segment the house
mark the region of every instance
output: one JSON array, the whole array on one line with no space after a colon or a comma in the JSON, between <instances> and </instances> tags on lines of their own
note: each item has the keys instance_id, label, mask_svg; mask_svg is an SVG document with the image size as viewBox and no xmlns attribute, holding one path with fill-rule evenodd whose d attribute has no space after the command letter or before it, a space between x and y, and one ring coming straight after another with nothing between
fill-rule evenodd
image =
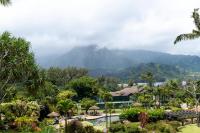
<instances>
[{"instance_id":1,"label":"house","mask_svg":"<svg viewBox=\"0 0 200 133\"><path fill-rule=\"evenodd\" d=\"M119 91L111 92L109 93L112 95L113 99L113 101L130 101L130 96L131 96L138 93L142 92L144 90L141 88L136 87L138 86L133 86L131 87L127 87Z\"/></svg>"}]
</instances>

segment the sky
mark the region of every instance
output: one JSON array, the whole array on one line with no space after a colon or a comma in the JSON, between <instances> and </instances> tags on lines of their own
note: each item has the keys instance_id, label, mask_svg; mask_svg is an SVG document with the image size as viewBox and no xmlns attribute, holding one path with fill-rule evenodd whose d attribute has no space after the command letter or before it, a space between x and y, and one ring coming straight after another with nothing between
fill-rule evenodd
<instances>
[{"instance_id":1,"label":"sky","mask_svg":"<svg viewBox=\"0 0 200 133\"><path fill-rule=\"evenodd\" d=\"M78 46L97 45L100 47L106 47L112 49L140 49L178 54L200 55L200 39L182 42L174 46L173 42L178 34L191 32L194 26L191 16L193 9L200 7L200 0L12 0L12 5L8 7L0 6L0 32L7 31L11 32L15 36L22 37L31 42L32 49L36 56L47 56L51 54L62 54L74 47Z\"/></svg>"}]
</instances>

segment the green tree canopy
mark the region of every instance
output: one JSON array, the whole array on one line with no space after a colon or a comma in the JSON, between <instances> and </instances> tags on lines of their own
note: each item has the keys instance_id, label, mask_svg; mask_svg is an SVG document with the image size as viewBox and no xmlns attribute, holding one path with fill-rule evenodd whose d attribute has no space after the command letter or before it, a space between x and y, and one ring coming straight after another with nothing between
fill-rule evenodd
<instances>
[{"instance_id":1,"label":"green tree canopy","mask_svg":"<svg viewBox=\"0 0 200 133\"><path fill-rule=\"evenodd\" d=\"M119 83L119 79L118 79L114 77L109 77L101 76L97 78L99 84L107 90L110 91L115 91L119 90L118 83Z\"/></svg>"},{"instance_id":2,"label":"green tree canopy","mask_svg":"<svg viewBox=\"0 0 200 133\"><path fill-rule=\"evenodd\" d=\"M94 106L96 103L96 101L92 99L88 98L83 98L80 102L82 107L86 110L86 115L90 107Z\"/></svg>"},{"instance_id":3,"label":"green tree canopy","mask_svg":"<svg viewBox=\"0 0 200 133\"><path fill-rule=\"evenodd\" d=\"M15 119L15 117L29 116L29 117L33 116L37 116L38 118L39 114L40 108L37 102L33 101L27 102L29 101L18 100L17 100L10 102L6 103L2 103L0 104L1 112L6 115L6 120L8 117L8 119L10 118Z\"/></svg>"},{"instance_id":4,"label":"green tree canopy","mask_svg":"<svg viewBox=\"0 0 200 133\"><path fill-rule=\"evenodd\" d=\"M70 99L65 99L67 100L62 100L57 103L57 107L60 112L66 114L75 107L75 103Z\"/></svg>"},{"instance_id":5,"label":"green tree canopy","mask_svg":"<svg viewBox=\"0 0 200 133\"><path fill-rule=\"evenodd\" d=\"M13 36L8 32L4 32L0 37L0 86L0 100L3 99L6 95L4 91L8 84L20 84L28 82L30 82L29 86L26 88L32 87L39 84L40 81L39 78L38 68L35 62L34 56L30 49L30 43L24 39L22 38L17 38ZM38 87L34 87L34 91L36 88Z\"/></svg>"},{"instance_id":6,"label":"green tree canopy","mask_svg":"<svg viewBox=\"0 0 200 133\"><path fill-rule=\"evenodd\" d=\"M145 72L141 74L141 79L147 82L151 88L153 86L154 78L153 74L149 71Z\"/></svg>"},{"instance_id":7,"label":"green tree canopy","mask_svg":"<svg viewBox=\"0 0 200 133\"><path fill-rule=\"evenodd\" d=\"M67 84L67 88L69 88L75 90L77 92L78 100L82 99L86 97L90 98L96 96L99 90L99 87L96 79L95 79L91 77L85 76L78 79L75 79L71 81Z\"/></svg>"},{"instance_id":8,"label":"green tree canopy","mask_svg":"<svg viewBox=\"0 0 200 133\"><path fill-rule=\"evenodd\" d=\"M57 100L60 101L61 100L70 99L75 96L77 95L75 91L69 90L65 90L60 92L59 92L57 96Z\"/></svg>"},{"instance_id":9,"label":"green tree canopy","mask_svg":"<svg viewBox=\"0 0 200 133\"><path fill-rule=\"evenodd\" d=\"M112 95L108 92L104 90L100 90L99 94L98 94L101 99L105 102L111 101L112 99Z\"/></svg>"},{"instance_id":10,"label":"green tree canopy","mask_svg":"<svg viewBox=\"0 0 200 133\"><path fill-rule=\"evenodd\" d=\"M88 71L86 69L82 68L70 67L62 69L60 68L54 67L52 67L48 69L47 72L47 80L58 86L63 86L70 81L74 79L76 79L87 75L88 73Z\"/></svg>"}]
</instances>

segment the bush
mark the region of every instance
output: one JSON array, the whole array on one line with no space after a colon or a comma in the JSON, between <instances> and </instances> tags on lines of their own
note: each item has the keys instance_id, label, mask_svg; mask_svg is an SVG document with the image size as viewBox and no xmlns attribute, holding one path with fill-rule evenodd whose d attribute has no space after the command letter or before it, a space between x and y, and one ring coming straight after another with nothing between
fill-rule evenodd
<instances>
[{"instance_id":1,"label":"bush","mask_svg":"<svg viewBox=\"0 0 200 133\"><path fill-rule=\"evenodd\" d=\"M108 130L112 133L147 133L146 129L141 129L139 125L139 123L132 123L125 125L121 123L117 122L119 123L112 123L110 129Z\"/></svg>"},{"instance_id":2,"label":"bush","mask_svg":"<svg viewBox=\"0 0 200 133\"><path fill-rule=\"evenodd\" d=\"M51 126L47 126L41 129L43 130L39 132L41 133L56 133L55 129L53 129L55 128Z\"/></svg>"},{"instance_id":3,"label":"bush","mask_svg":"<svg viewBox=\"0 0 200 133\"><path fill-rule=\"evenodd\" d=\"M140 108L131 108L124 110L120 115L120 119L124 120L124 119L128 120L132 122L138 122L139 121L138 118L140 112L144 112L144 109Z\"/></svg>"},{"instance_id":4,"label":"bush","mask_svg":"<svg viewBox=\"0 0 200 133\"><path fill-rule=\"evenodd\" d=\"M146 133L148 132L144 129L140 128L139 123L130 123L132 124L128 124L126 127L126 133Z\"/></svg>"},{"instance_id":5,"label":"bush","mask_svg":"<svg viewBox=\"0 0 200 133\"><path fill-rule=\"evenodd\" d=\"M146 126L146 129L149 131L159 132L170 133L176 133L177 129L176 131L177 126L176 128L170 124L164 121L159 121L155 123L151 123Z\"/></svg>"},{"instance_id":6,"label":"bush","mask_svg":"<svg viewBox=\"0 0 200 133\"><path fill-rule=\"evenodd\" d=\"M40 123L41 126L45 126L52 125L54 122L54 120L50 118L46 118L41 122Z\"/></svg>"},{"instance_id":7,"label":"bush","mask_svg":"<svg viewBox=\"0 0 200 133\"><path fill-rule=\"evenodd\" d=\"M125 130L125 128L123 124L121 123L113 123L115 124L111 124L110 129L109 129L111 133L122 132L126 131Z\"/></svg>"},{"instance_id":8,"label":"bush","mask_svg":"<svg viewBox=\"0 0 200 133\"><path fill-rule=\"evenodd\" d=\"M88 133L95 133L95 128L94 130L93 126L86 126L85 128L85 132Z\"/></svg>"},{"instance_id":9,"label":"bush","mask_svg":"<svg viewBox=\"0 0 200 133\"><path fill-rule=\"evenodd\" d=\"M81 132L79 133L84 133L84 128L81 122L76 120L71 121L68 125L68 132L72 133L75 132L79 132L77 133Z\"/></svg>"},{"instance_id":10,"label":"bush","mask_svg":"<svg viewBox=\"0 0 200 133\"><path fill-rule=\"evenodd\" d=\"M129 108L131 109L127 109L122 112L120 116L120 119L123 120L128 120L132 122L137 122L139 121L138 117L139 117L140 112L147 112L149 117L149 121L151 122L155 122L159 120L163 120L164 119L164 115L165 113L163 109L159 109L147 110L147 111L141 108Z\"/></svg>"},{"instance_id":11,"label":"bush","mask_svg":"<svg viewBox=\"0 0 200 133\"><path fill-rule=\"evenodd\" d=\"M169 124L177 131L178 131L178 127L182 126L181 125L180 122L176 121L169 121L168 124Z\"/></svg>"},{"instance_id":12,"label":"bush","mask_svg":"<svg viewBox=\"0 0 200 133\"><path fill-rule=\"evenodd\" d=\"M25 117L20 117L15 119L15 122L19 131L29 131L33 130L34 127L32 126L35 125L36 127L37 123L37 120L36 120L33 118L28 117L24 116Z\"/></svg>"},{"instance_id":13,"label":"bush","mask_svg":"<svg viewBox=\"0 0 200 133\"><path fill-rule=\"evenodd\" d=\"M160 109L152 109L154 110L149 110L147 111L149 116L149 121L151 122L155 122L159 120L163 120L164 118L164 114L165 114L164 110Z\"/></svg>"},{"instance_id":14,"label":"bush","mask_svg":"<svg viewBox=\"0 0 200 133\"><path fill-rule=\"evenodd\" d=\"M102 133L100 131L96 130L95 130L93 126L89 126L89 125L84 127L82 123L80 121L75 120L71 121L68 125L68 132L71 133Z\"/></svg>"},{"instance_id":15,"label":"bush","mask_svg":"<svg viewBox=\"0 0 200 133\"><path fill-rule=\"evenodd\" d=\"M129 126L131 127L127 127L126 132L127 133L139 133L140 131L139 127L137 126Z\"/></svg>"}]
</instances>

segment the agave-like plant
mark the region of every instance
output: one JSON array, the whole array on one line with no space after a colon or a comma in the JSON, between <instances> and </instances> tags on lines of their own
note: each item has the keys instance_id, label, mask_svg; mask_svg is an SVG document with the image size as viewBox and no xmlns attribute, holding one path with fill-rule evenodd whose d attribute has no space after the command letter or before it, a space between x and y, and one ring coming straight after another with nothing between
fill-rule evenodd
<instances>
[{"instance_id":1,"label":"agave-like plant","mask_svg":"<svg viewBox=\"0 0 200 133\"><path fill-rule=\"evenodd\" d=\"M194 19L195 28L197 29L193 29L192 32L192 33L181 34L178 36L176 38L174 42L174 44L175 44L181 41L186 40L193 40L200 37L200 17L198 12L199 8L196 9L195 8L192 14L192 18Z\"/></svg>"},{"instance_id":2,"label":"agave-like plant","mask_svg":"<svg viewBox=\"0 0 200 133\"><path fill-rule=\"evenodd\" d=\"M11 4L11 0L0 0L0 5L7 6L7 5Z\"/></svg>"}]
</instances>

